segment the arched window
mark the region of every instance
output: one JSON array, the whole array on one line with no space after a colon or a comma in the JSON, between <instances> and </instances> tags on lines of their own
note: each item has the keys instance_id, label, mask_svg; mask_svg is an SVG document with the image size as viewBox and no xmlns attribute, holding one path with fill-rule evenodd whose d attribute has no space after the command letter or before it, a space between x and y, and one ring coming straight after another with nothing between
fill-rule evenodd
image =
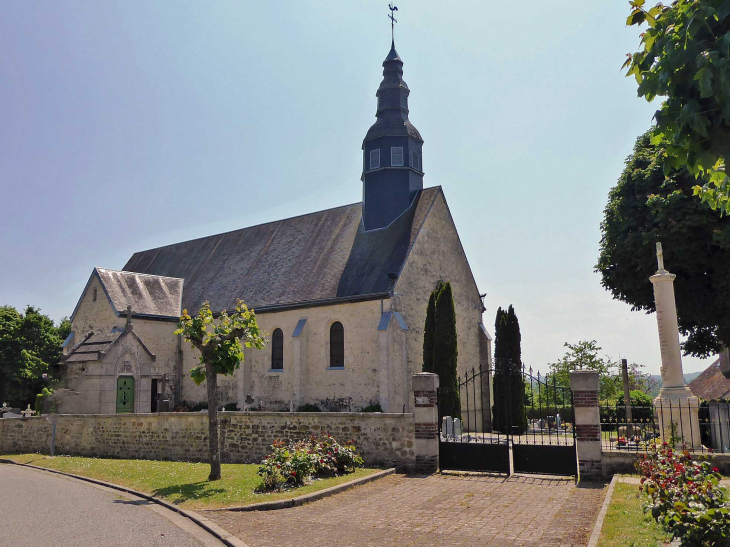
<instances>
[{"instance_id":1,"label":"arched window","mask_svg":"<svg viewBox=\"0 0 730 547\"><path fill-rule=\"evenodd\" d=\"M344 330L343 325L339 322L334 322L330 328L330 367L335 368L340 368L344 367Z\"/></svg>"},{"instance_id":2,"label":"arched window","mask_svg":"<svg viewBox=\"0 0 730 547\"><path fill-rule=\"evenodd\" d=\"M272 349L272 357L271 370L283 370L283 333L281 329L278 328L274 330L272 337L272 341L271 345Z\"/></svg>"}]
</instances>

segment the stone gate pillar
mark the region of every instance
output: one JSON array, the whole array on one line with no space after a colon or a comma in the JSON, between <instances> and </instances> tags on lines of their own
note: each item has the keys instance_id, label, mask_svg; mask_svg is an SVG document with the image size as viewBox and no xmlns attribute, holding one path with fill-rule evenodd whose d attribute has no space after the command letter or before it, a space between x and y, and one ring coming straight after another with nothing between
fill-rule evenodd
<instances>
[{"instance_id":1,"label":"stone gate pillar","mask_svg":"<svg viewBox=\"0 0 730 547\"><path fill-rule=\"evenodd\" d=\"M412 376L412 383L415 423L415 437L416 471L420 473L435 473L439 467L439 442L437 398L437 389L439 385L438 375L431 373L419 373Z\"/></svg>"},{"instance_id":2,"label":"stone gate pillar","mask_svg":"<svg viewBox=\"0 0 730 547\"><path fill-rule=\"evenodd\" d=\"M578 464L579 480L592 481L598 481L603 479L601 455L601 430L599 406L599 372L578 370L570 373L571 388L573 392L576 453Z\"/></svg>"}]
</instances>

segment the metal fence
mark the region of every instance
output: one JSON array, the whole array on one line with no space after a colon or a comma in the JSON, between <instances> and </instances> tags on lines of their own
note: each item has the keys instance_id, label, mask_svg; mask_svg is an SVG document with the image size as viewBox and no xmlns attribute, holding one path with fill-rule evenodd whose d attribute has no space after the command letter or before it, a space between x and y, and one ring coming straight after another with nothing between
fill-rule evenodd
<instances>
[{"instance_id":1,"label":"metal fence","mask_svg":"<svg viewBox=\"0 0 730 547\"><path fill-rule=\"evenodd\" d=\"M730 453L730 401L717 401L703 402L698 405L684 401L680 402L668 400L642 405L605 404L600 406L601 432L603 449L610 451L642 451L651 450L660 446L664 443L693 452L703 452Z\"/></svg>"}]
</instances>

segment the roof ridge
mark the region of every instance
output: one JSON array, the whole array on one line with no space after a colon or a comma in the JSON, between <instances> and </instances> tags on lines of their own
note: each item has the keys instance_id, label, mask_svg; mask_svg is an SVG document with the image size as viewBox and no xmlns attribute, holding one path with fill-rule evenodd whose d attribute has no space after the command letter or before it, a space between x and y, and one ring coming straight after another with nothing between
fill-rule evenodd
<instances>
[{"instance_id":1,"label":"roof ridge","mask_svg":"<svg viewBox=\"0 0 730 547\"><path fill-rule=\"evenodd\" d=\"M112 272L132 275L139 276L143 276L159 278L170 279L184 281L184 279L178 277L164 276L152 274L142 273L124 270L118 270L107 268L99 267L95 267L96 270L102 270Z\"/></svg>"}]
</instances>

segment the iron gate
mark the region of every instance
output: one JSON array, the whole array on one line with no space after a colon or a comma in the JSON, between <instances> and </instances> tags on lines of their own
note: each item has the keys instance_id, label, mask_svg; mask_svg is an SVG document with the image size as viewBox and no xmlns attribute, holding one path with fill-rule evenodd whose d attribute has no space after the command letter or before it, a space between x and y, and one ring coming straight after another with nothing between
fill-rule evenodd
<instances>
[{"instance_id":1,"label":"iron gate","mask_svg":"<svg viewBox=\"0 0 730 547\"><path fill-rule=\"evenodd\" d=\"M440 428L439 448L441 469L513 473L532 473L562 475L577 475L577 463L575 451L574 412L571 389L558 385L556 378L543 377L538 373L523 368L507 373L493 369L474 369L457 379L457 389L439 388L438 401Z\"/></svg>"}]
</instances>

